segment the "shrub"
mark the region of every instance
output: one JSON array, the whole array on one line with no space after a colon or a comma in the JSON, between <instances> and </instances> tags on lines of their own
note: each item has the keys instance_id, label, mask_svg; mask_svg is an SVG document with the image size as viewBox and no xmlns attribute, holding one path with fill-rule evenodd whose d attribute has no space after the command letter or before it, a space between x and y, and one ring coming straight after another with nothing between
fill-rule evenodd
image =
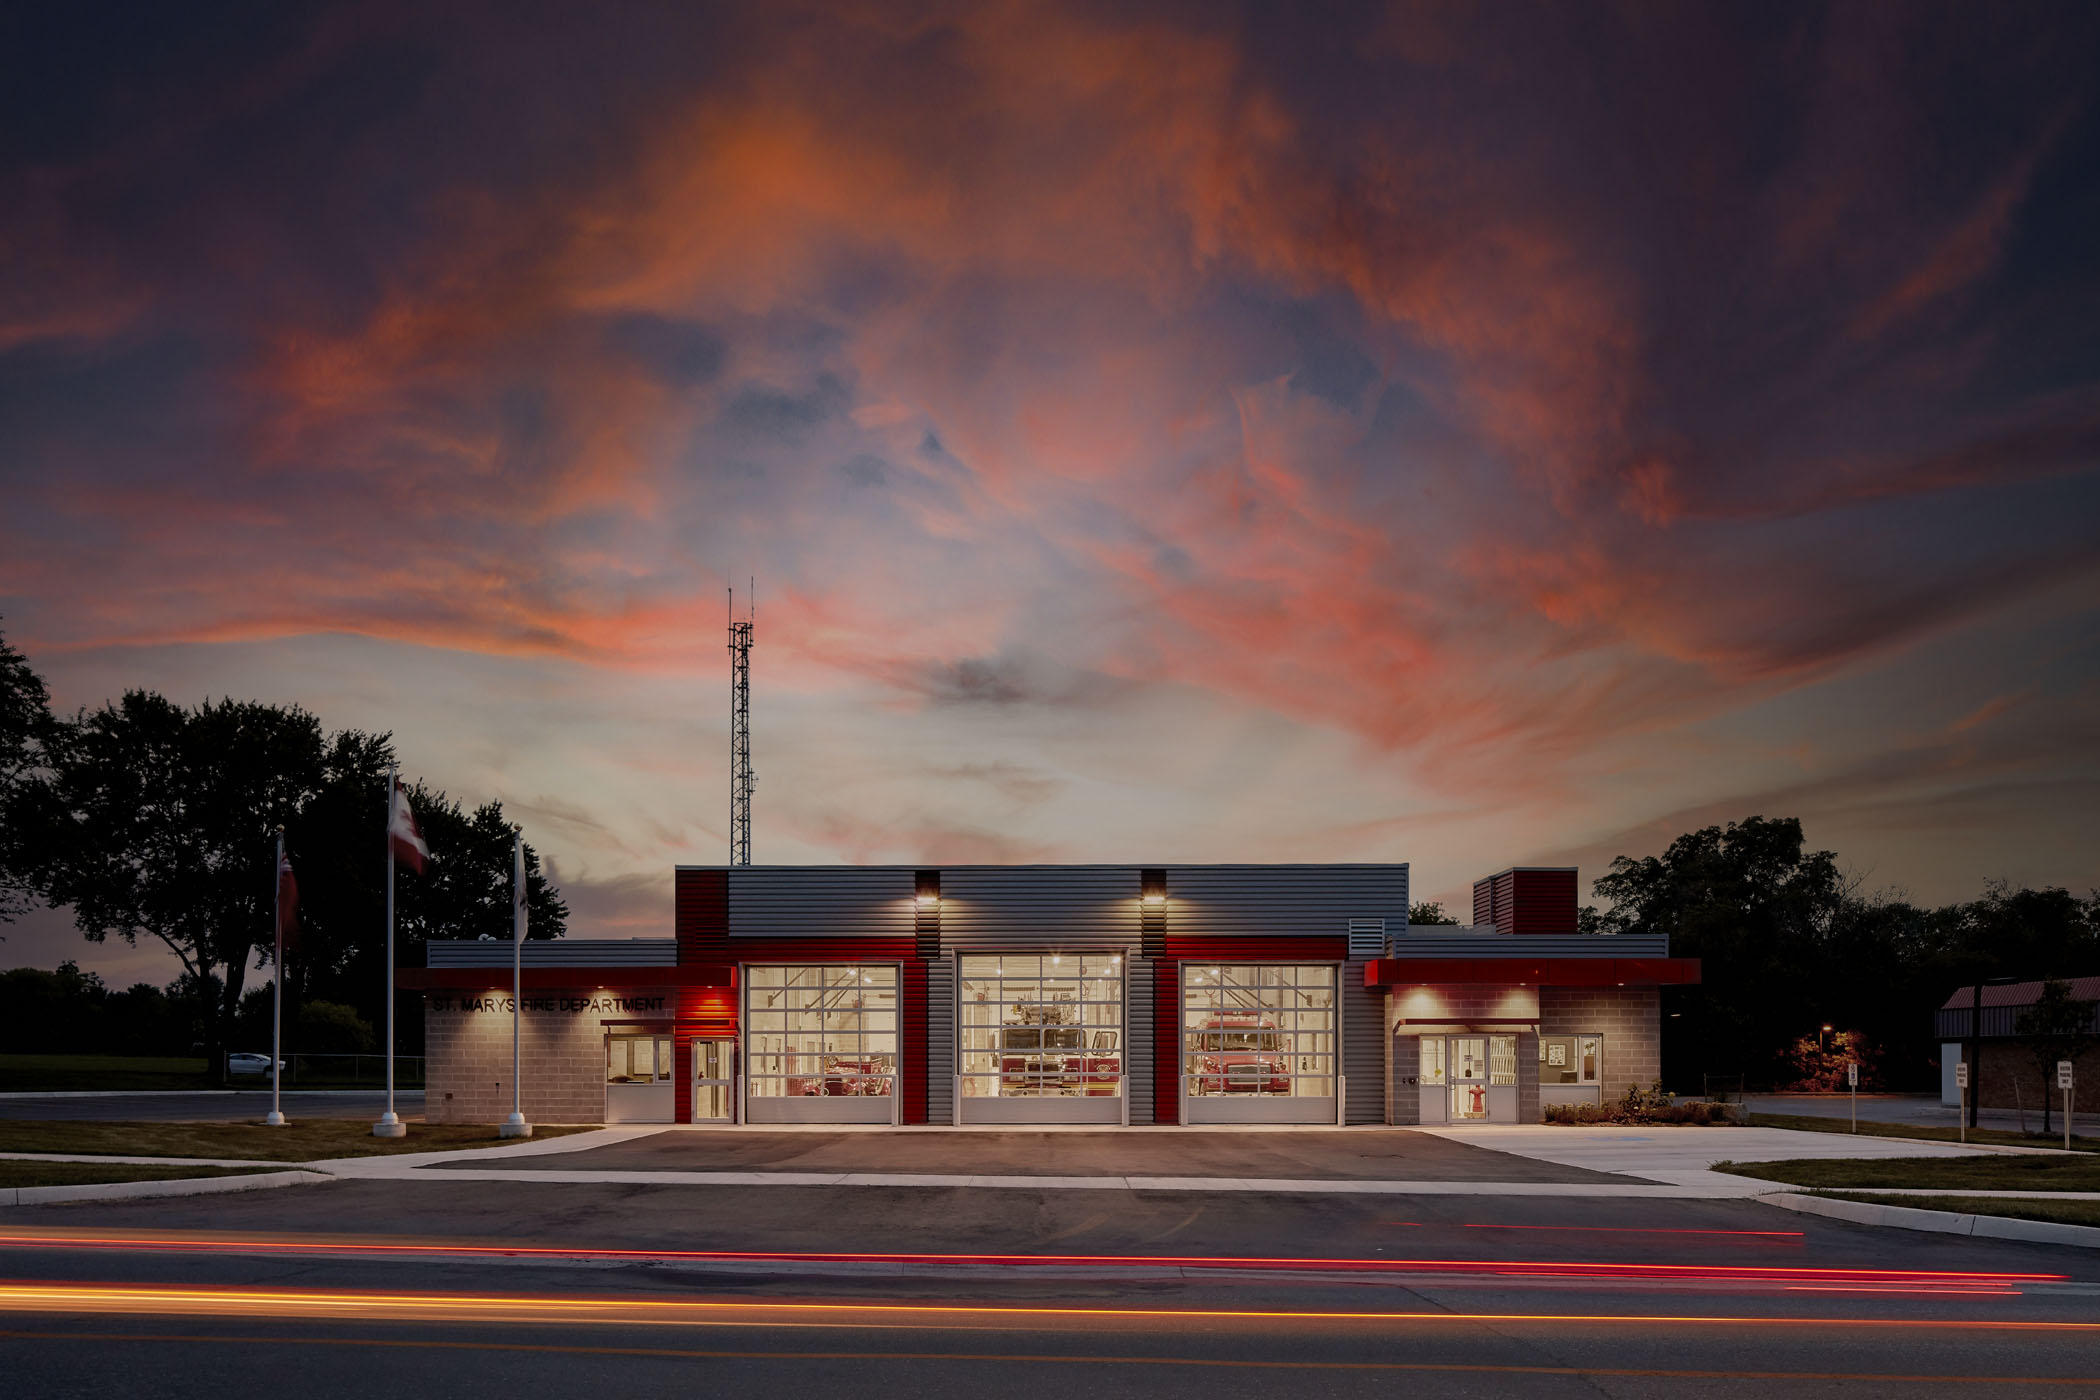
<instances>
[{"instance_id":1,"label":"shrub","mask_svg":"<svg viewBox=\"0 0 2100 1400\"><path fill-rule=\"evenodd\" d=\"M1697 1100L1680 1104L1658 1084L1646 1091L1632 1086L1622 1099L1606 1104L1553 1105L1544 1109L1543 1122L1555 1125L1678 1125L1711 1126L1736 1124L1739 1120L1734 1105Z\"/></svg>"}]
</instances>

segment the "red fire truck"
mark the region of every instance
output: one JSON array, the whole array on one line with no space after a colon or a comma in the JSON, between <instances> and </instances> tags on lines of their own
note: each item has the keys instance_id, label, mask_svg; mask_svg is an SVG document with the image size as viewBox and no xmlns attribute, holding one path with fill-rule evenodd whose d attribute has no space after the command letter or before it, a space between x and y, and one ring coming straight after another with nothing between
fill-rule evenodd
<instances>
[{"instance_id":1,"label":"red fire truck","mask_svg":"<svg viewBox=\"0 0 2100 1400\"><path fill-rule=\"evenodd\" d=\"M1087 1033L1077 1022L1076 1008L1060 1003L1017 1003L1011 1008L1009 1021L998 1029L1002 1096L1058 1095L1063 1096L1110 1096L1116 1094L1121 1065L1114 1030L1094 1030L1089 1045Z\"/></svg>"},{"instance_id":2,"label":"red fire truck","mask_svg":"<svg viewBox=\"0 0 2100 1400\"><path fill-rule=\"evenodd\" d=\"M1188 1092L1198 1095L1239 1093L1284 1096L1291 1092L1288 1061L1283 1051L1280 1033L1271 1018L1257 1011L1216 1011L1190 1030L1192 1074Z\"/></svg>"}]
</instances>

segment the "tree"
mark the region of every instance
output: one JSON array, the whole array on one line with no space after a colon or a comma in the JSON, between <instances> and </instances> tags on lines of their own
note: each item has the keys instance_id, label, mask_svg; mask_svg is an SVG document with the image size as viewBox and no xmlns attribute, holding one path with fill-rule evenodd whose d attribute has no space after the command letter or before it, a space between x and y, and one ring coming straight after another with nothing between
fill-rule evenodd
<instances>
[{"instance_id":1,"label":"tree","mask_svg":"<svg viewBox=\"0 0 2100 1400\"><path fill-rule=\"evenodd\" d=\"M1612 905L1596 922L1602 932L1668 934L1673 954L1702 959L1701 985L1667 989L1663 1055L1674 1073L1744 1072L1765 1080L1779 1072L1794 1028L1807 1019L1833 1020L1827 1012L1849 992L1817 981L1814 974L1851 893L1831 851L1807 851L1799 820L1756 817L1680 835L1659 858L1617 857L1593 890Z\"/></svg>"},{"instance_id":2,"label":"tree","mask_svg":"<svg viewBox=\"0 0 2100 1400\"><path fill-rule=\"evenodd\" d=\"M187 710L153 693L136 691L76 720L56 768L54 790L63 818L47 878L53 902L73 905L77 925L90 940L156 938L179 958L192 990L212 999L205 1049L215 1064L225 1048L255 949L268 940L276 827L290 824L324 781L320 725L304 710L222 700Z\"/></svg>"},{"instance_id":3,"label":"tree","mask_svg":"<svg viewBox=\"0 0 2100 1400\"><path fill-rule=\"evenodd\" d=\"M77 924L89 940L157 938L182 961L181 993L200 1001L204 1048L216 1064L237 1024L248 972L271 958L274 838L280 825L301 883L304 945L285 979L292 1017L301 992L350 1002L371 1020L383 1014L391 975L384 965L383 838L390 739L351 731L327 735L316 718L300 708L221 699L190 710L149 692L129 692L117 703L77 717L56 749L51 788L56 828L43 891L55 903L72 904ZM434 857L430 877L401 881L402 962L419 962L423 938L507 934L512 833L495 803L464 817L455 805L415 789ZM567 908L542 878L533 891L529 915L537 936L560 936Z\"/></svg>"},{"instance_id":4,"label":"tree","mask_svg":"<svg viewBox=\"0 0 2100 1400\"><path fill-rule=\"evenodd\" d=\"M2095 1036L2095 1002L2075 999L2068 981L2047 979L2035 1003L2021 1012L2015 1020L2015 1031L2028 1042L2030 1053L2043 1083L2043 1135L2051 1133L2051 1116L2056 1095L2055 1065L2061 1060L2077 1060L2085 1051L2100 1043L2100 1036Z\"/></svg>"},{"instance_id":5,"label":"tree","mask_svg":"<svg viewBox=\"0 0 2100 1400\"><path fill-rule=\"evenodd\" d=\"M47 765L60 731L50 712L48 688L22 655L0 635L0 924L14 922L26 908L38 885L48 818L45 810Z\"/></svg>"},{"instance_id":6,"label":"tree","mask_svg":"<svg viewBox=\"0 0 2100 1400\"><path fill-rule=\"evenodd\" d=\"M1411 905L1409 916L1409 925L1444 926L1456 926L1459 920L1446 913L1441 902L1419 902Z\"/></svg>"}]
</instances>

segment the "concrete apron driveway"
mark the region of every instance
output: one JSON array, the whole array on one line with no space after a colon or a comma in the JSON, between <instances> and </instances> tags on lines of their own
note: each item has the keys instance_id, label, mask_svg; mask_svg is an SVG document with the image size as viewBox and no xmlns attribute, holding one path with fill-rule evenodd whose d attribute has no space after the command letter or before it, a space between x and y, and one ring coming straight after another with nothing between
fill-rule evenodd
<instances>
[{"instance_id":1,"label":"concrete apron driveway","mask_svg":"<svg viewBox=\"0 0 2100 1400\"><path fill-rule=\"evenodd\" d=\"M351 1159L313 1165L343 1177L654 1185L939 1187L1408 1195L1491 1195L1692 1198L1753 1196L1791 1188L1708 1170L1712 1160L1963 1155L1991 1149L1757 1128L1595 1128L1479 1126L1423 1130L1388 1128L1248 1133L1181 1130L1100 1132L859 1132L620 1128L481 1151Z\"/></svg>"}]
</instances>

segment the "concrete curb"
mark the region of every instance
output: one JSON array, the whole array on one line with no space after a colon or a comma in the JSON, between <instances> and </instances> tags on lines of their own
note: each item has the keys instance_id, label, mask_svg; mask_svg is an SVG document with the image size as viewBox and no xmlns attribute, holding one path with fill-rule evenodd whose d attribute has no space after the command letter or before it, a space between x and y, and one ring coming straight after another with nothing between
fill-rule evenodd
<instances>
[{"instance_id":1,"label":"concrete curb","mask_svg":"<svg viewBox=\"0 0 2100 1400\"><path fill-rule=\"evenodd\" d=\"M0 1100L37 1099L71 1099L129 1097L172 1097L231 1096L243 1091L231 1089L174 1090L143 1089L139 1090L74 1091L0 1091Z\"/></svg>"},{"instance_id":2,"label":"concrete curb","mask_svg":"<svg viewBox=\"0 0 2100 1400\"><path fill-rule=\"evenodd\" d=\"M0 1152L0 1160L112 1164L117 1165L152 1165L217 1167L292 1166L279 1159L211 1159L153 1156L133 1156L114 1154L84 1154Z\"/></svg>"},{"instance_id":3,"label":"concrete curb","mask_svg":"<svg viewBox=\"0 0 2100 1400\"><path fill-rule=\"evenodd\" d=\"M233 1176L59 1186L0 1188L0 1206L199 1195L265 1189L334 1180L326 1174L298 1170Z\"/></svg>"},{"instance_id":4,"label":"concrete curb","mask_svg":"<svg viewBox=\"0 0 2100 1400\"><path fill-rule=\"evenodd\" d=\"M1892 1206L1783 1192L1760 1196L1764 1202L1792 1211L1875 1226L2100 1249L2100 1228L1986 1215L1977 1215Z\"/></svg>"}]
</instances>

